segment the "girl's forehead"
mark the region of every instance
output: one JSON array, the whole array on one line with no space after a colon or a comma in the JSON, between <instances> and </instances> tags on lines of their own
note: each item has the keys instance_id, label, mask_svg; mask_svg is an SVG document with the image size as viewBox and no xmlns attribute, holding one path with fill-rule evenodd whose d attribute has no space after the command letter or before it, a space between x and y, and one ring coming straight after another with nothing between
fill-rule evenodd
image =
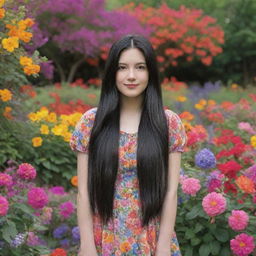
<instances>
[{"instance_id":1,"label":"girl's forehead","mask_svg":"<svg viewBox=\"0 0 256 256\"><path fill-rule=\"evenodd\" d=\"M132 62L141 62L145 63L145 58L143 54L139 49L135 48L131 48L124 50L121 54L119 59L119 63Z\"/></svg>"}]
</instances>

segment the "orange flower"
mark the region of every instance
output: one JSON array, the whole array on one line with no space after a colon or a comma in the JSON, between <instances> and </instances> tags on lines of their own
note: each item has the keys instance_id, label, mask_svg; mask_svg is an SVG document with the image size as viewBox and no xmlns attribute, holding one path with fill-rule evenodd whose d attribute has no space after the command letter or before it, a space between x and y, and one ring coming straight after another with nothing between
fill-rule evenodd
<instances>
[{"instance_id":1,"label":"orange flower","mask_svg":"<svg viewBox=\"0 0 256 256\"><path fill-rule=\"evenodd\" d=\"M0 9L0 19L4 18L5 16L5 9L1 8Z\"/></svg>"},{"instance_id":2,"label":"orange flower","mask_svg":"<svg viewBox=\"0 0 256 256\"><path fill-rule=\"evenodd\" d=\"M249 178L243 175L239 176L235 181L235 182L240 189L245 193L254 193L255 191L254 185L253 181Z\"/></svg>"},{"instance_id":3,"label":"orange flower","mask_svg":"<svg viewBox=\"0 0 256 256\"><path fill-rule=\"evenodd\" d=\"M12 98L12 92L10 90L6 89L0 89L0 99L5 102L8 101L10 101Z\"/></svg>"},{"instance_id":4,"label":"orange flower","mask_svg":"<svg viewBox=\"0 0 256 256\"><path fill-rule=\"evenodd\" d=\"M121 252L127 252L131 249L131 245L127 242L126 241L120 244L120 248Z\"/></svg>"},{"instance_id":5,"label":"orange flower","mask_svg":"<svg viewBox=\"0 0 256 256\"><path fill-rule=\"evenodd\" d=\"M24 73L28 75L36 74L39 73L40 69L40 66L38 65L33 64L31 65L25 66L24 69Z\"/></svg>"},{"instance_id":6,"label":"orange flower","mask_svg":"<svg viewBox=\"0 0 256 256\"><path fill-rule=\"evenodd\" d=\"M10 107L5 107L4 111L3 116L8 119L13 119L13 116L11 114L12 108Z\"/></svg>"},{"instance_id":7,"label":"orange flower","mask_svg":"<svg viewBox=\"0 0 256 256\"><path fill-rule=\"evenodd\" d=\"M179 115L181 119L186 119L184 120L190 121L194 119L194 115L187 111L183 112Z\"/></svg>"},{"instance_id":8,"label":"orange flower","mask_svg":"<svg viewBox=\"0 0 256 256\"><path fill-rule=\"evenodd\" d=\"M38 147L42 145L42 141L43 141L41 137L35 137L31 139L33 140L32 141L33 147Z\"/></svg>"},{"instance_id":9,"label":"orange flower","mask_svg":"<svg viewBox=\"0 0 256 256\"><path fill-rule=\"evenodd\" d=\"M71 179L71 184L76 187L78 186L78 177L77 176L73 176Z\"/></svg>"}]
</instances>

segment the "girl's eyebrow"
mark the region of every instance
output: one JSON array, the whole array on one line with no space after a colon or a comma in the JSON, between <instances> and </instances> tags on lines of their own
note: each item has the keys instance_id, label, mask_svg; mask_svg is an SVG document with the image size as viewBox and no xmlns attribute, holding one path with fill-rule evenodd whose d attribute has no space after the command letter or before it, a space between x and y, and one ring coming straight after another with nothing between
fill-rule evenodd
<instances>
[{"instance_id":1,"label":"girl's eyebrow","mask_svg":"<svg viewBox=\"0 0 256 256\"><path fill-rule=\"evenodd\" d=\"M144 62L139 62L134 65L142 64L146 64L145 65L147 64ZM117 64L120 64L127 65L127 63L118 62L120 63Z\"/></svg>"}]
</instances>

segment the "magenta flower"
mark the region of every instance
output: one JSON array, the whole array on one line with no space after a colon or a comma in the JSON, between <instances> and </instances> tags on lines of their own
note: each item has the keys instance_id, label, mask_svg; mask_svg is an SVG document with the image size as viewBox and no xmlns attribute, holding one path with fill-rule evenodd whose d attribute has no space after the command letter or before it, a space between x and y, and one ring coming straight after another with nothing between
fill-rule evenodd
<instances>
[{"instance_id":1,"label":"magenta flower","mask_svg":"<svg viewBox=\"0 0 256 256\"><path fill-rule=\"evenodd\" d=\"M40 245L39 237L37 235L36 236L34 232L28 232L27 242L26 240L26 242L28 246L36 246Z\"/></svg>"},{"instance_id":2,"label":"magenta flower","mask_svg":"<svg viewBox=\"0 0 256 256\"><path fill-rule=\"evenodd\" d=\"M44 207L48 202L48 197L46 193L43 188L39 188L35 187L36 188L31 188L28 192L27 196L28 198L28 204L32 206L35 209L40 209Z\"/></svg>"},{"instance_id":3,"label":"magenta flower","mask_svg":"<svg viewBox=\"0 0 256 256\"><path fill-rule=\"evenodd\" d=\"M72 202L70 201L66 201L68 202L65 202L61 204L60 204L59 208L59 212L62 217L65 218L69 218L70 216L74 211L74 206Z\"/></svg>"},{"instance_id":4,"label":"magenta flower","mask_svg":"<svg viewBox=\"0 0 256 256\"><path fill-rule=\"evenodd\" d=\"M4 173L0 173L0 186L11 186L13 183L12 177L8 174Z\"/></svg>"},{"instance_id":5,"label":"magenta flower","mask_svg":"<svg viewBox=\"0 0 256 256\"><path fill-rule=\"evenodd\" d=\"M21 164L20 164L18 168L17 173L21 178L27 180L31 180L35 179L36 175L36 171L34 167L31 164L25 163Z\"/></svg>"},{"instance_id":6,"label":"magenta flower","mask_svg":"<svg viewBox=\"0 0 256 256\"><path fill-rule=\"evenodd\" d=\"M182 189L184 193L190 195L195 196L198 191L199 191L201 187L200 182L198 179L192 178L189 178L182 180Z\"/></svg>"},{"instance_id":7,"label":"magenta flower","mask_svg":"<svg viewBox=\"0 0 256 256\"><path fill-rule=\"evenodd\" d=\"M222 181L218 179L212 179L208 182L207 186L208 192L212 192L216 191L216 189L220 188L222 185Z\"/></svg>"},{"instance_id":8,"label":"magenta flower","mask_svg":"<svg viewBox=\"0 0 256 256\"><path fill-rule=\"evenodd\" d=\"M6 198L0 195L0 216L5 216L7 213L9 208L9 204Z\"/></svg>"},{"instance_id":9,"label":"magenta flower","mask_svg":"<svg viewBox=\"0 0 256 256\"><path fill-rule=\"evenodd\" d=\"M250 236L244 233L238 234L235 238L230 241L230 246L233 253L237 256L247 256L252 253L255 247L254 240L253 236Z\"/></svg>"},{"instance_id":10,"label":"magenta flower","mask_svg":"<svg viewBox=\"0 0 256 256\"><path fill-rule=\"evenodd\" d=\"M238 231L244 230L247 226L248 225L249 217L247 213L245 211L241 210L232 210L232 214L233 215L229 216L228 221L229 225L233 230Z\"/></svg>"},{"instance_id":11,"label":"magenta flower","mask_svg":"<svg viewBox=\"0 0 256 256\"><path fill-rule=\"evenodd\" d=\"M61 186L56 186L51 188L50 187L49 191L54 194L57 195L65 195L66 194L64 188Z\"/></svg>"},{"instance_id":12,"label":"magenta flower","mask_svg":"<svg viewBox=\"0 0 256 256\"><path fill-rule=\"evenodd\" d=\"M226 200L221 193L211 192L203 198L202 205L204 210L208 215L212 217L220 214L224 212L226 208Z\"/></svg>"}]
</instances>

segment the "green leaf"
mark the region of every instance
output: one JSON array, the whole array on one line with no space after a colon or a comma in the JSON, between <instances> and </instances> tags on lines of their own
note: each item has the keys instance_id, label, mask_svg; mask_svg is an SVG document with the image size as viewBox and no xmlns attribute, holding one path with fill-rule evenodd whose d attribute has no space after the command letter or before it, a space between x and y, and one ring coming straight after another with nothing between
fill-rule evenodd
<instances>
[{"instance_id":1,"label":"green leaf","mask_svg":"<svg viewBox=\"0 0 256 256\"><path fill-rule=\"evenodd\" d=\"M186 214L186 218L189 220L193 219L197 217L200 210L200 207L196 205L192 208L192 210Z\"/></svg>"},{"instance_id":2,"label":"green leaf","mask_svg":"<svg viewBox=\"0 0 256 256\"><path fill-rule=\"evenodd\" d=\"M187 239L191 239L191 238L195 237L195 233L192 231L194 230L188 229L185 234L185 238Z\"/></svg>"},{"instance_id":3,"label":"green leaf","mask_svg":"<svg viewBox=\"0 0 256 256\"><path fill-rule=\"evenodd\" d=\"M218 256L226 256L231 254L230 249L227 247L223 247L223 249L222 247Z\"/></svg>"},{"instance_id":4,"label":"green leaf","mask_svg":"<svg viewBox=\"0 0 256 256\"><path fill-rule=\"evenodd\" d=\"M196 225L194 231L196 233L197 233L203 229L204 228L203 225L199 224L201 223L196 223Z\"/></svg>"},{"instance_id":5,"label":"green leaf","mask_svg":"<svg viewBox=\"0 0 256 256\"><path fill-rule=\"evenodd\" d=\"M219 255L220 247L220 243L217 241L213 241L211 242L210 243L210 249L212 254L215 255Z\"/></svg>"},{"instance_id":6,"label":"green leaf","mask_svg":"<svg viewBox=\"0 0 256 256\"><path fill-rule=\"evenodd\" d=\"M184 256L193 256L193 248L189 246L189 248L188 246L185 250L185 252Z\"/></svg>"},{"instance_id":7,"label":"green leaf","mask_svg":"<svg viewBox=\"0 0 256 256\"><path fill-rule=\"evenodd\" d=\"M2 235L3 239L9 243L11 243L12 239L13 238L14 238L17 233L18 233L16 227L14 223L8 220L7 223L7 225L4 225L2 229Z\"/></svg>"},{"instance_id":8,"label":"green leaf","mask_svg":"<svg viewBox=\"0 0 256 256\"><path fill-rule=\"evenodd\" d=\"M16 203L12 205L14 206L12 207L17 208L21 210L25 213L33 216L33 214L31 208L28 208L30 207L24 204L20 204Z\"/></svg>"},{"instance_id":9,"label":"green leaf","mask_svg":"<svg viewBox=\"0 0 256 256\"><path fill-rule=\"evenodd\" d=\"M203 240L205 243L209 243L209 242L214 240L214 238L210 233L206 233L208 234L204 235Z\"/></svg>"},{"instance_id":10,"label":"green leaf","mask_svg":"<svg viewBox=\"0 0 256 256\"><path fill-rule=\"evenodd\" d=\"M201 241L202 240L196 237L195 237L191 239L191 244L192 246L196 246L196 245L200 244Z\"/></svg>"},{"instance_id":11,"label":"green leaf","mask_svg":"<svg viewBox=\"0 0 256 256\"><path fill-rule=\"evenodd\" d=\"M210 253L210 248L208 244L204 244L200 246L199 251L199 255L202 256L208 256Z\"/></svg>"},{"instance_id":12,"label":"green leaf","mask_svg":"<svg viewBox=\"0 0 256 256\"><path fill-rule=\"evenodd\" d=\"M227 231L224 229L216 229L216 232L215 230L214 235L218 241L225 243L226 242L229 240L229 235L228 231Z\"/></svg>"}]
</instances>

